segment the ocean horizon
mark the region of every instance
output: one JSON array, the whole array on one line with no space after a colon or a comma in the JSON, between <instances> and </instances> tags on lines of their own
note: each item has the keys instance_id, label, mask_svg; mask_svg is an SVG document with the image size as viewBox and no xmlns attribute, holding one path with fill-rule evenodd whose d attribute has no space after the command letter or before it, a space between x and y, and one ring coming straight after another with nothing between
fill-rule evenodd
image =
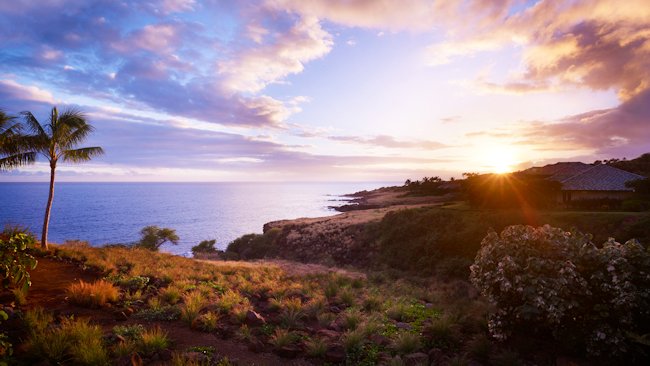
<instances>
[{"instance_id":1,"label":"ocean horizon","mask_svg":"<svg viewBox=\"0 0 650 366\"><path fill-rule=\"evenodd\" d=\"M346 199L344 195L396 184L389 182L325 182L281 183L243 182L239 183L223 182L210 183L130 182L61 182L56 184L48 237L49 242L62 243L68 240L83 240L94 246L135 242L140 238L139 232L144 226L153 225L175 229L180 238L179 245L165 244L160 250L181 255L189 255L192 247L202 240L216 239L218 248L225 249L230 242L244 234L261 232L264 224L271 221L304 217L317 217L333 215L339 212L327 207L344 204ZM1 182L0 187L0 225L18 225L26 228L40 238L48 189L48 182Z\"/></svg>"}]
</instances>

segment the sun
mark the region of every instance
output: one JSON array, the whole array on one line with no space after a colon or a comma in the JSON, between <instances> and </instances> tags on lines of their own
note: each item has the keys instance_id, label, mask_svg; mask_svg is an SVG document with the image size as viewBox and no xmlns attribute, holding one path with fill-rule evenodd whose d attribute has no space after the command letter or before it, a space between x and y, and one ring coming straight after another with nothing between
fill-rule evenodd
<instances>
[{"instance_id":1,"label":"sun","mask_svg":"<svg viewBox=\"0 0 650 366\"><path fill-rule=\"evenodd\" d=\"M486 165L491 171L495 173L500 174L508 173L513 171L517 163L516 159L517 155L513 148L502 146L497 146L489 148L485 156L486 161Z\"/></svg>"}]
</instances>

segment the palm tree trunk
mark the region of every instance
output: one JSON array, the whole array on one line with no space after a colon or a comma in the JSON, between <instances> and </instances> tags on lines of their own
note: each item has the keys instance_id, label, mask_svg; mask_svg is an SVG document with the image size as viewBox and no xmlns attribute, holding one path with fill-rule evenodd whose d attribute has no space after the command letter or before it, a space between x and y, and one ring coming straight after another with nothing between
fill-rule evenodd
<instances>
[{"instance_id":1,"label":"palm tree trunk","mask_svg":"<svg viewBox=\"0 0 650 366\"><path fill-rule=\"evenodd\" d=\"M51 169L49 191L49 195L46 207L41 240L41 248L46 249L48 248L48 244L47 240L49 223L50 214L53 200L54 192L55 170L56 166L56 162L50 162Z\"/></svg>"}]
</instances>

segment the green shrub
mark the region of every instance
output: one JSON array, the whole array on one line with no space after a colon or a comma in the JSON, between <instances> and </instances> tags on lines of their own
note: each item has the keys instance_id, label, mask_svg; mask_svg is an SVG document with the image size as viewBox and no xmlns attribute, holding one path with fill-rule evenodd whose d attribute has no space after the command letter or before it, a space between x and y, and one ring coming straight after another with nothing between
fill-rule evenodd
<instances>
[{"instance_id":1,"label":"green shrub","mask_svg":"<svg viewBox=\"0 0 650 366\"><path fill-rule=\"evenodd\" d=\"M236 239L231 243L228 246L225 253L227 254L231 253L236 255L236 258L243 259L256 259L274 256L277 255L279 250L282 248L275 242L281 231L279 228L274 228L267 231L263 234L248 234Z\"/></svg>"},{"instance_id":2,"label":"green shrub","mask_svg":"<svg viewBox=\"0 0 650 366\"><path fill-rule=\"evenodd\" d=\"M16 287L25 290L31 285L29 270L33 270L37 264L37 260L28 252L28 248L34 245L35 241L34 237L30 234L21 229L15 228L6 228L0 235L0 289L6 289L10 287Z\"/></svg>"},{"instance_id":3,"label":"green shrub","mask_svg":"<svg viewBox=\"0 0 650 366\"><path fill-rule=\"evenodd\" d=\"M511 334L523 331L530 335L531 329L539 330L539 335L550 334L558 341L570 346L583 348L592 355L604 354L614 357L623 354L634 354L636 346L631 336L635 334L648 334L650 330L650 253L634 239L622 244L611 239L598 248L591 242L589 236L546 226L537 228L522 225L507 227L500 235L491 231L483 241L475 262L471 267L471 281L487 298L497 306L497 311L490 317L489 328L492 336L498 339L507 339Z\"/></svg>"}]
</instances>

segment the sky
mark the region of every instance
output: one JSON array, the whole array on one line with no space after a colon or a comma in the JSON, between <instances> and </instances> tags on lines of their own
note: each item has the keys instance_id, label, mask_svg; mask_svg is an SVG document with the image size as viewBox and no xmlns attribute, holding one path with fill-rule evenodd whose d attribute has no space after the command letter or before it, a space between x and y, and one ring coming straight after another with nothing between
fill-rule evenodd
<instances>
[{"instance_id":1,"label":"sky","mask_svg":"<svg viewBox=\"0 0 650 366\"><path fill-rule=\"evenodd\" d=\"M633 158L650 151L650 4L649 0L531 1L509 0L375 0L270 0L246 1L187 0L16 0L0 2L0 108L13 115L29 110L44 124L52 107L81 109L96 129L84 146L102 146L106 154L82 165L58 165L58 181L396 181L432 176L460 178L463 172L507 171L559 161L592 162L599 159ZM44 161L0 174L0 181L48 181L50 168Z\"/></svg>"}]
</instances>

